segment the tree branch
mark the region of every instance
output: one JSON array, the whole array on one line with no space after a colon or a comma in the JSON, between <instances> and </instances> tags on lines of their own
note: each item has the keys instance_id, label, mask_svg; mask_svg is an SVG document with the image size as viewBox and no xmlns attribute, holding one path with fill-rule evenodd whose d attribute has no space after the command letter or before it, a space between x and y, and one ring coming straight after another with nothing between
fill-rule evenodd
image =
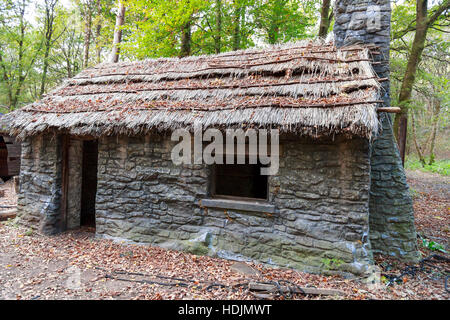
<instances>
[{"instance_id":1,"label":"tree branch","mask_svg":"<svg viewBox=\"0 0 450 320\"><path fill-rule=\"evenodd\" d=\"M450 9L450 0L444 0L444 2L436 8L433 13L428 19L427 24L428 27L432 26L437 19L441 16L441 14Z\"/></svg>"}]
</instances>

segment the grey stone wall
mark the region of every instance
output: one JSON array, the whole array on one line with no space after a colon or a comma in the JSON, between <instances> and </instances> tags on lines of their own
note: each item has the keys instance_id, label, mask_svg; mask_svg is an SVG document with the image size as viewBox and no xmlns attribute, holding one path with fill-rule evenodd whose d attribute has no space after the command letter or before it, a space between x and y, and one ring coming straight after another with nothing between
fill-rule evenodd
<instances>
[{"instance_id":1,"label":"grey stone wall","mask_svg":"<svg viewBox=\"0 0 450 320\"><path fill-rule=\"evenodd\" d=\"M372 144L371 171L370 210L370 238L373 251L404 259L408 261L417 261L419 258L416 241L416 234L414 222L414 215L412 201L401 160L399 154L393 133L389 116L386 114L382 115L383 134Z\"/></svg>"},{"instance_id":2,"label":"grey stone wall","mask_svg":"<svg viewBox=\"0 0 450 320\"><path fill-rule=\"evenodd\" d=\"M61 142L59 136L47 135L40 135L28 139L22 142L22 147L20 177L20 192L18 196L18 212L19 222L46 234L52 234L62 230L62 223L60 214L61 198Z\"/></svg>"},{"instance_id":3,"label":"grey stone wall","mask_svg":"<svg viewBox=\"0 0 450 320\"><path fill-rule=\"evenodd\" d=\"M173 144L168 137L153 135L140 138L122 137L106 137L99 140L98 188L96 203L96 217L97 235L150 243L163 247L236 259L249 259L314 272L339 273L362 273L372 259L368 236L369 218L369 147L367 141L358 139L336 142L312 143L299 138L282 140L282 152L279 174L269 178L270 201L276 204L277 212L271 215L266 213L206 208L202 206L200 200L208 197L210 168L205 165L175 166L169 158Z\"/></svg>"},{"instance_id":4,"label":"grey stone wall","mask_svg":"<svg viewBox=\"0 0 450 320\"><path fill-rule=\"evenodd\" d=\"M381 113L380 118L383 129L379 136L371 145L371 180L370 203L370 237L372 246L375 252L386 254L410 261L416 261L418 257L412 202L409 192L404 172L393 133L389 115ZM347 45L357 43L373 43L379 46L381 54L373 57L379 63L374 65L374 69L380 78L389 78L389 53L391 10L389 0L336 0L334 33L337 46ZM390 106L390 95L389 80L381 83L384 89L382 97L386 106Z\"/></svg>"}]
</instances>

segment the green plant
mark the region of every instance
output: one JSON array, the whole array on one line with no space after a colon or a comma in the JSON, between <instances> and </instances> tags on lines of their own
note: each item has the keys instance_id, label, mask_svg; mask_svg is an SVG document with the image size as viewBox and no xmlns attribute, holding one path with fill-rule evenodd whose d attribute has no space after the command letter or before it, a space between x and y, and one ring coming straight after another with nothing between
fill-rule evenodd
<instances>
[{"instance_id":1,"label":"green plant","mask_svg":"<svg viewBox=\"0 0 450 320\"><path fill-rule=\"evenodd\" d=\"M423 239L422 237L422 246L432 251L439 251L445 253L447 253L443 245L433 241L429 241L428 239Z\"/></svg>"},{"instance_id":2,"label":"green plant","mask_svg":"<svg viewBox=\"0 0 450 320\"><path fill-rule=\"evenodd\" d=\"M344 263L344 261L343 260L334 258L330 259L328 258L324 258L323 257L322 262L326 267L331 269L332 268L340 268L338 267Z\"/></svg>"}]
</instances>

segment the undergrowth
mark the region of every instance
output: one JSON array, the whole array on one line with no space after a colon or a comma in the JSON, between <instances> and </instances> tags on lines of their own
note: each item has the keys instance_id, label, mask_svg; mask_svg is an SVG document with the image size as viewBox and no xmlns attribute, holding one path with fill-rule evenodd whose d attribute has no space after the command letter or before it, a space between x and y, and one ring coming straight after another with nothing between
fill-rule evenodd
<instances>
[{"instance_id":1,"label":"undergrowth","mask_svg":"<svg viewBox=\"0 0 450 320\"><path fill-rule=\"evenodd\" d=\"M431 165L427 164L423 165L422 164L418 159L414 158L408 158L405 162L405 168L411 170L418 170L426 172L430 172L437 173L444 176L449 176L450 174L450 159L441 160L437 160Z\"/></svg>"}]
</instances>

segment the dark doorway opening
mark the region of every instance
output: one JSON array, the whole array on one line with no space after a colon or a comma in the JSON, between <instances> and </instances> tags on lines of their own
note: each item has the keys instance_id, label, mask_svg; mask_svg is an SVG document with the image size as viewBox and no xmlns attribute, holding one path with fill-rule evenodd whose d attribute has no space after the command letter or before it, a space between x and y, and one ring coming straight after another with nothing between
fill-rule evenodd
<instances>
[{"instance_id":1,"label":"dark doorway opening","mask_svg":"<svg viewBox=\"0 0 450 320\"><path fill-rule=\"evenodd\" d=\"M8 153L6 144L2 136L0 136L0 179L1 177L4 181L8 176L8 162L7 164Z\"/></svg>"},{"instance_id":2,"label":"dark doorway opening","mask_svg":"<svg viewBox=\"0 0 450 320\"><path fill-rule=\"evenodd\" d=\"M96 140L83 141L82 188L81 193L81 203L80 226L95 227L95 208L97 185L97 175L98 153L98 141Z\"/></svg>"}]
</instances>

